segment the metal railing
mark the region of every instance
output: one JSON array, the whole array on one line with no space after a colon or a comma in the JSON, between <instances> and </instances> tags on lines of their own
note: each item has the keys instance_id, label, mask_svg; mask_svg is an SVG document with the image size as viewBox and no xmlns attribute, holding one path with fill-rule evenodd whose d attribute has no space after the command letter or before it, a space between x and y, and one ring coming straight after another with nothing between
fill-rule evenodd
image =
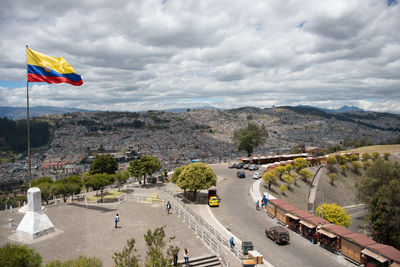
<instances>
[{"instance_id":1,"label":"metal railing","mask_svg":"<svg viewBox=\"0 0 400 267\"><path fill-rule=\"evenodd\" d=\"M160 189L172 197L179 205L181 209L176 205L172 205L173 210L177 213L178 217L183 216L183 219L188 225L193 230L211 247L224 262L227 266L231 266L229 261L222 251L221 245L227 247L240 261L244 258L241 252L238 248L230 248L229 240L227 239L213 227L209 224L199 215L195 212L189 207L177 196L169 190L165 188L158 188ZM188 213L189 213L192 218L190 218L183 213L182 209ZM202 230L195 222L199 223L202 227L202 228L206 229L208 233ZM193 223L192 217L195 221ZM211 236L210 238L209 233Z\"/></svg>"}]
</instances>

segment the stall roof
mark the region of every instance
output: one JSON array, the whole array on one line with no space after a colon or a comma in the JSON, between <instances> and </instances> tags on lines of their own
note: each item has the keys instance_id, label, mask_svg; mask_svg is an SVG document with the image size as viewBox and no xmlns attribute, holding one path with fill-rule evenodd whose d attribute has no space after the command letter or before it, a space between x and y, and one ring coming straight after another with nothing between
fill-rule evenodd
<instances>
[{"instance_id":1,"label":"stall roof","mask_svg":"<svg viewBox=\"0 0 400 267\"><path fill-rule=\"evenodd\" d=\"M364 235L356 233L352 233L350 234L344 235L343 238L351 240L351 241L364 247L368 246L369 245L376 244L376 242L370 238Z\"/></svg>"},{"instance_id":2,"label":"stall roof","mask_svg":"<svg viewBox=\"0 0 400 267\"><path fill-rule=\"evenodd\" d=\"M391 246L377 243L376 244L370 245L367 246L368 249L385 256L386 257L397 262L400 262L400 251L395 248Z\"/></svg>"},{"instance_id":3,"label":"stall roof","mask_svg":"<svg viewBox=\"0 0 400 267\"><path fill-rule=\"evenodd\" d=\"M327 231L328 231L340 236L344 236L344 235L352 233L351 231L344 227L339 225L331 224L329 225L323 225L322 228L323 229Z\"/></svg>"},{"instance_id":4,"label":"stall roof","mask_svg":"<svg viewBox=\"0 0 400 267\"><path fill-rule=\"evenodd\" d=\"M335 238L338 236L327 231L320 229L316 231L321 234L322 234L331 238Z\"/></svg>"},{"instance_id":5,"label":"stall roof","mask_svg":"<svg viewBox=\"0 0 400 267\"><path fill-rule=\"evenodd\" d=\"M315 225L317 225L315 226L321 225L321 219L322 218L313 216L311 217L304 218L305 221L310 222ZM329 224L329 222L324 219L322 219L323 224L326 225L324 224Z\"/></svg>"},{"instance_id":6,"label":"stall roof","mask_svg":"<svg viewBox=\"0 0 400 267\"><path fill-rule=\"evenodd\" d=\"M290 212L298 209L294 206L289 204L285 204L287 205L277 205L278 207L286 211L286 212Z\"/></svg>"},{"instance_id":7,"label":"stall roof","mask_svg":"<svg viewBox=\"0 0 400 267\"><path fill-rule=\"evenodd\" d=\"M377 260L382 263L386 262L387 260L388 262L388 259L368 249L363 249L361 252L361 253L369 256Z\"/></svg>"},{"instance_id":8,"label":"stall roof","mask_svg":"<svg viewBox=\"0 0 400 267\"><path fill-rule=\"evenodd\" d=\"M290 213L286 213L285 216L287 216L295 220L300 220L300 218Z\"/></svg>"},{"instance_id":9,"label":"stall roof","mask_svg":"<svg viewBox=\"0 0 400 267\"><path fill-rule=\"evenodd\" d=\"M316 225L315 225L311 223L305 222L307 221L300 220L300 224L302 224L311 229L316 228Z\"/></svg>"},{"instance_id":10,"label":"stall roof","mask_svg":"<svg viewBox=\"0 0 400 267\"><path fill-rule=\"evenodd\" d=\"M278 205L287 205L287 204L284 200L280 199L270 199L269 202L277 206Z\"/></svg>"},{"instance_id":11,"label":"stall roof","mask_svg":"<svg viewBox=\"0 0 400 267\"><path fill-rule=\"evenodd\" d=\"M302 218L306 218L314 216L313 215L307 211L303 210L294 210L289 212L295 215L302 219Z\"/></svg>"}]
</instances>

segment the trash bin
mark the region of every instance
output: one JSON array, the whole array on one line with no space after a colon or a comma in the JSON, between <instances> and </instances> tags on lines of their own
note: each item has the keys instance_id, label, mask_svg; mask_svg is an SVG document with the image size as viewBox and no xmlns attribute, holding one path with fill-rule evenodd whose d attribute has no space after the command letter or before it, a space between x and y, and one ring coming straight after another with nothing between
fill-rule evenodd
<instances>
[{"instance_id":1,"label":"trash bin","mask_svg":"<svg viewBox=\"0 0 400 267\"><path fill-rule=\"evenodd\" d=\"M242 243L242 247L243 255L247 255L248 253L248 251L253 250L253 243L250 241L243 241Z\"/></svg>"},{"instance_id":2,"label":"trash bin","mask_svg":"<svg viewBox=\"0 0 400 267\"><path fill-rule=\"evenodd\" d=\"M157 183L157 177L152 177L152 182L153 184Z\"/></svg>"}]
</instances>

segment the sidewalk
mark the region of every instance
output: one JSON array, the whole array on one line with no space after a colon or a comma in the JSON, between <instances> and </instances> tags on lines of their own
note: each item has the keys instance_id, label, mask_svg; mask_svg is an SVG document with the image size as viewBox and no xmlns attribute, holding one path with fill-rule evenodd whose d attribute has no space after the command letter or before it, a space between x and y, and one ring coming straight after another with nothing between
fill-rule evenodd
<instances>
[{"instance_id":1,"label":"sidewalk","mask_svg":"<svg viewBox=\"0 0 400 267\"><path fill-rule=\"evenodd\" d=\"M236 248L241 250L242 241L233 233L224 227L213 214L209 206L204 204L187 204L206 222L214 228L218 232L222 235L224 239L229 240L233 235L235 242ZM261 194L259 188L262 179L258 179L252 186L250 190L252 196L255 201L261 199ZM232 266L242 266L241 261L235 256L233 252L226 247L224 247L226 252L230 255ZM164 185L171 191L175 193L179 192L179 188L175 184L169 183ZM260 266L264 266L273 267L270 263L263 259L263 265L257 265ZM204 193L207 191L203 190L202 192ZM271 194L270 197L275 198Z\"/></svg>"}]
</instances>

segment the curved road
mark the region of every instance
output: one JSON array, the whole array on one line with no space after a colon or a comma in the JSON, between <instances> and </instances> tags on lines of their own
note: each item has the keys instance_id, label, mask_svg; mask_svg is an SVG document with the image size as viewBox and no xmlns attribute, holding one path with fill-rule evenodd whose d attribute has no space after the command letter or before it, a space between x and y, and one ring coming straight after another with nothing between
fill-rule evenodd
<instances>
[{"instance_id":1,"label":"curved road","mask_svg":"<svg viewBox=\"0 0 400 267\"><path fill-rule=\"evenodd\" d=\"M347 261L342 256L338 256L318 246L313 244L293 231L289 231L291 240L288 245L277 245L265 236L265 228L277 225L277 220L269 217L266 213L255 210L255 204L251 198L250 193L251 186L255 180L252 179L252 172L246 171L246 178L240 179L236 177L236 169L229 169L226 164L212 166L220 181L217 183L218 195L221 200L220 207L212 209L213 213L218 220L235 235L243 241L252 241L254 245L254 249L260 252L268 262L275 266L355 266Z\"/></svg>"}]
</instances>

